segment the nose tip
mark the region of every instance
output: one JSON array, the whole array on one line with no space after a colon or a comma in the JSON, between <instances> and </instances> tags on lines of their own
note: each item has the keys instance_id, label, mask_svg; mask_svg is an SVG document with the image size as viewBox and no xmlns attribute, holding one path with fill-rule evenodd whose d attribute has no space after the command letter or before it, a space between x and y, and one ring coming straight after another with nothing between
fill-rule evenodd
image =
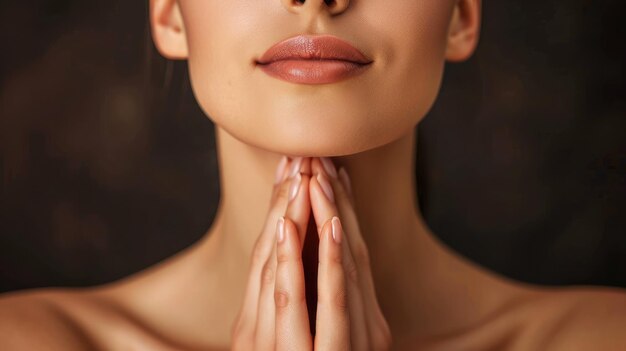
<instances>
[{"instance_id":1,"label":"nose tip","mask_svg":"<svg viewBox=\"0 0 626 351\"><path fill-rule=\"evenodd\" d=\"M281 0L291 11L297 12L308 11L310 10L315 11L325 10L332 14L337 14L342 12L348 7L350 0Z\"/></svg>"}]
</instances>

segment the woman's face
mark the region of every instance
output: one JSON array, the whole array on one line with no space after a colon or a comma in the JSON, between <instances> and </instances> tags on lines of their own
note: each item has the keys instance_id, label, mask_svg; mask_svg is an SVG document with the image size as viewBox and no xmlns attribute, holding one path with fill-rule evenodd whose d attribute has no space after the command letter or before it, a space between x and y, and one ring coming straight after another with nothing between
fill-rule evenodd
<instances>
[{"instance_id":1,"label":"woman's face","mask_svg":"<svg viewBox=\"0 0 626 351\"><path fill-rule=\"evenodd\" d=\"M290 0L152 0L153 31L158 47L165 56L188 59L193 90L201 107L214 122L236 138L248 144L282 154L308 156L340 156L364 151L393 141L411 132L431 107L439 90L445 59L467 57L474 48L477 34L457 47L462 38L452 36L472 30L476 31L479 0L399 0L393 1L371 0L338 0L328 6L323 0L307 0L303 3ZM272 77L259 68L256 62L272 44L300 34L313 35L326 34L338 37L352 44L373 61L360 75L328 84L308 84L289 82ZM155 30L155 26L175 26L178 20L179 30Z\"/></svg>"}]
</instances>

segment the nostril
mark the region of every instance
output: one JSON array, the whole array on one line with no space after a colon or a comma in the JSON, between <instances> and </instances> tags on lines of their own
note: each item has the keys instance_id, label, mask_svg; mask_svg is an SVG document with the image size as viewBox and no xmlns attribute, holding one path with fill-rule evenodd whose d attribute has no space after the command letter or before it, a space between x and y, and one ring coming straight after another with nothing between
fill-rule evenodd
<instances>
[{"instance_id":1,"label":"nostril","mask_svg":"<svg viewBox=\"0 0 626 351\"><path fill-rule=\"evenodd\" d=\"M329 6L335 5L336 1L337 0L324 0L324 3ZM305 0L293 0L294 3L300 4L304 4L305 2Z\"/></svg>"}]
</instances>

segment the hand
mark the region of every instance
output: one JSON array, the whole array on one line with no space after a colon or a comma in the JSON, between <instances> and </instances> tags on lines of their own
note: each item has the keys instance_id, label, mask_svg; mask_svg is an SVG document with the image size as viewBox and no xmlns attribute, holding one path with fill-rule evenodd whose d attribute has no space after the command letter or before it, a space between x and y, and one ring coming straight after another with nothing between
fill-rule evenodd
<instances>
[{"instance_id":1,"label":"hand","mask_svg":"<svg viewBox=\"0 0 626 351\"><path fill-rule=\"evenodd\" d=\"M314 158L311 163L313 175L309 184L311 204L320 237L320 267L318 271L318 292L317 333L315 341L315 349L332 350L390 350L392 343L391 333L377 300L371 269L368 250L360 231L354 205L349 178L344 168L337 172L331 160L327 158ZM340 313L330 313L325 310L346 306ZM336 322L349 319L349 328ZM342 277L345 273L347 279L332 278L335 274ZM333 242L333 236L340 238L338 245ZM324 336L320 335L320 328L325 328Z\"/></svg>"},{"instance_id":2,"label":"hand","mask_svg":"<svg viewBox=\"0 0 626 351\"><path fill-rule=\"evenodd\" d=\"M310 169L310 159L296 158L290 161L284 156L278 166L268 214L263 229L254 246L247 285L243 304L232 330L232 350L273 350L277 349L312 350L312 345L304 285L304 273L301 258L301 251L311 211L308 188ZM285 237L278 246L277 241L279 232Z\"/></svg>"},{"instance_id":3,"label":"hand","mask_svg":"<svg viewBox=\"0 0 626 351\"><path fill-rule=\"evenodd\" d=\"M344 170L339 173L344 183L340 182L330 160L296 158L291 162L284 158L280 162L270 208L264 229L255 244L246 294L243 305L233 329L233 350L311 350L315 345L315 350L388 350L391 344L389 329L377 303L366 249L361 237L349 193L349 182ZM304 288L304 277L301 253L311 208L314 213L320 237L318 279L318 302L315 341L311 338ZM343 230L341 222L337 216L341 214L346 216L348 232L356 234L354 239L349 239ZM360 239L362 245L356 264L352 254ZM331 174L330 181L320 162L327 163ZM311 168L317 178L310 180ZM334 200L334 192L338 193L336 206Z\"/></svg>"}]
</instances>

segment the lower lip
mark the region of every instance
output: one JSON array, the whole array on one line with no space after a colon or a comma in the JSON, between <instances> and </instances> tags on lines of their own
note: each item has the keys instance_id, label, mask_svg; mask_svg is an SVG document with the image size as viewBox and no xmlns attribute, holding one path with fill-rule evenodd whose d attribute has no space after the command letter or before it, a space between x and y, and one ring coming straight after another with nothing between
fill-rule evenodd
<instances>
[{"instance_id":1,"label":"lower lip","mask_svg":"<svg viewBox=\"0 0 626 351\"><path fill-rule=\"evenodd\" d=\"M325 84L337 82L363 73L369 66L369 64L361 64L348 61L338 60L308 60L280 60L265 64L257 64L261 69L270 76L293 83L306 84Z\"/></svg>"}]
</instances>

